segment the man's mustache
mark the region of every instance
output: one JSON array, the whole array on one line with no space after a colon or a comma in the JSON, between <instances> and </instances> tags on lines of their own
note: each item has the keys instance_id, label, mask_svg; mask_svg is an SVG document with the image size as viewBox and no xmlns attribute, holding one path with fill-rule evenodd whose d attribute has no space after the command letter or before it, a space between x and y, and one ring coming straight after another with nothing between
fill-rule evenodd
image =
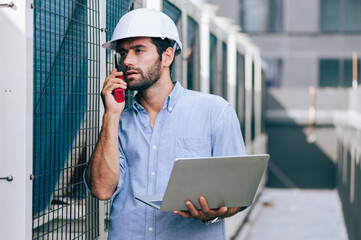
<instances>
[{"instance_id":1,"label":"man's mustache","mask_svg":"<svg viewBox=\"0 0 361 240\"><path fill-rule=\"evenodd\" d=\"M125 66L124 68L124 72L132 70L133 71L141 72L143 71L139 68L131 66Z\"/></svg>"}]
</instances>

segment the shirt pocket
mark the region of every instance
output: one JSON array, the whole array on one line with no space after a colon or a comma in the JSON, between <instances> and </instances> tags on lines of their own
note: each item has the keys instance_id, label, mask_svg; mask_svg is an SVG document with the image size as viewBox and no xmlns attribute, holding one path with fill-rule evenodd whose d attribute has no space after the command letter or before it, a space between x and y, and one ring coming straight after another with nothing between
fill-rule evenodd
<instances>
[{"instance_id":1,"label":"shirt pocket","mask_svg":"<svg viewBox=\"0 0 361 240\"><path fill-rule=\"evenodd\" d=\"M186 138L177 138L176 141L176 158L182 158L201 157L210 157L211 155L211 137L188 137Z\"/></svg>"}]
</instances>

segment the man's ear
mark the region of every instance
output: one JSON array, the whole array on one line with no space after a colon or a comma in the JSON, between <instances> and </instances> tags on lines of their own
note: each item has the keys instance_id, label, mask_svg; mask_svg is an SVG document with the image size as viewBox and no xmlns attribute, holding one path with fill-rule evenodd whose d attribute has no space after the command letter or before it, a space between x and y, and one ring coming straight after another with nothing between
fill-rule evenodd
<instances>
[{"instance_id":1,"label":"man's ear","mask_svg":"<svg viewBox=\"0 0 361 240\"><path fill-rule=\"evenodd\" d=\"M170 67L170 66L172 63L174 59L174 49L171 47L169 47L163 52L162 57L163 66L166 67Z\"/></svg>"}]
</instances>

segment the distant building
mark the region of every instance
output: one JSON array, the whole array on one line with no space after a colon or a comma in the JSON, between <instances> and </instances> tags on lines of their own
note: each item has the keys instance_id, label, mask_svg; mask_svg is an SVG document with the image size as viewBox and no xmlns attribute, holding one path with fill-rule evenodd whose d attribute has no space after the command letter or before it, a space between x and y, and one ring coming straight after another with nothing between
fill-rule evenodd
<instances>
[{"instance_id":1,"label":"distant building","mask_svg":"<svg viewBox=\"0 0 361 240\"><path fill-rule=\"evenodd\" d=\"M247 33L261 50L261 55L267 66L265 73L268 89L266 120L267 124L266 128L269 139L268 148L271 155L271 161L268 185L279 187L335 188L335 171L337 155L337 144L334 124L336 112L347 112L350 104L350 95L352 91L353 78L358 78L353 82L357 87L361 82L360 74L353 76L352 61L352 53L355 52L361 55L361 1L351 0L234 0L225 2L220 0L211 0L207 2L219 6L218 14L231 18L235 23L239 23L243 32ZM360 56L357 61L358 74L360 72ZM314 90L310 90L308 86L313 86Z\"/></svg>"},{"instance_id":2,"label":"distant building","mask_svg":"<svg viewBox=\"0 0 361 240\"><path fill-rule=\"evenodd\" d=\"M351 55L354 50L361 55L361 2L352 0L249 0L231 1L226 5L219 0L210 0L207 2L220 5L219 14L232 18L234 22L240 24L243 32L247 33L260 48L263 56L266 60L268 65L267 78L268 86L275 87L306 87L310 85L317 87L352 87L352 69ZM361 83L361 77L359 73L358 83ZM357 65L360 70L360 57ZM229 7L231 3L236 6ZM234 12L238 10L238 16Z\"/></svg>"}]
</instances>

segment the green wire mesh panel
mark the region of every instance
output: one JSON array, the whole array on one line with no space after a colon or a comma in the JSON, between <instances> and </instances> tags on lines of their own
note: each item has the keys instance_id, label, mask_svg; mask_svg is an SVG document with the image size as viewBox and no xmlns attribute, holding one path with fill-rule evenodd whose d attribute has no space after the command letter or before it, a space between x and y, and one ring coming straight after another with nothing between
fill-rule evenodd
<instances>
[{"instance_id":1,"label":"green wire mesh panel","mask_svg":"<svg viewBox=\"0 0 361 240\"><path fill-rule=\"evenodd\" d=\"M83 171L97 140L99 129L100 84L99 55L100 14L98 1L74 0L54 1L34 0L34 75L33 150L33 239L91 239L98 236L98 201L90 197L86 192L82 178Z\"/></svg>"}]
</instances>

